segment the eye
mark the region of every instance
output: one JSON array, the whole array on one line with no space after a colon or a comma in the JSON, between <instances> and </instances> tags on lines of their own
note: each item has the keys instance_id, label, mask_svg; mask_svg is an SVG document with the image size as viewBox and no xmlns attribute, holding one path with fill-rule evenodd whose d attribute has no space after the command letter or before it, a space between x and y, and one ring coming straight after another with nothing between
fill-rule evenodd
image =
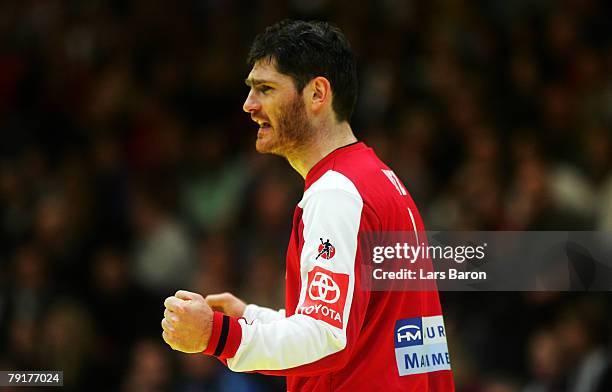
<instances>
[{"instance_id":1,"label":"eye","mask_svg":"<svg viewBox=\"0 0 612 392\"><path fill-rule=\"evenodd\" d=\"M265 85L261 85L257 87L257 90L264 94L272 90L272 87Z\"/></svg>"}]
</instances>

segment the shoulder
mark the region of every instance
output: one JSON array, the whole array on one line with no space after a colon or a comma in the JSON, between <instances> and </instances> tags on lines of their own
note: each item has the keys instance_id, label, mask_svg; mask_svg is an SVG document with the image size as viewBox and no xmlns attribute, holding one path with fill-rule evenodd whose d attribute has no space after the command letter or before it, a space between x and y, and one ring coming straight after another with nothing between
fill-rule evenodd
<instances>
[{"instance_id":1,"label":"shoulder","mask_svg":"<svg viewBox=\"0 0 612 392\"><path fill-rule=\"evenodd\" d=\"M345 175L337 171L331 169L326 172L318 179L305 191L302 199L298 205L303 208L308 203L315 200L334 199L334 198L343 199L350 199L357 202L363 203L362 197L354 183Z\"/></svg>"},{"instance_id":2,"label":"shoulder","mask_svg":"<svg viewBox=\"0 0 612 392\"><path fill-rule=\"evenodd\" d=\"M324 217L341 220L351 217L356 217L357 221L362 220L366 222L369 228L380 228L380 220L377 215L352 180L344 174L334 170L329 170L307 189L298 205L304 212L304 216L313 219L317 219Z\"/></svg>"}]
</instances>

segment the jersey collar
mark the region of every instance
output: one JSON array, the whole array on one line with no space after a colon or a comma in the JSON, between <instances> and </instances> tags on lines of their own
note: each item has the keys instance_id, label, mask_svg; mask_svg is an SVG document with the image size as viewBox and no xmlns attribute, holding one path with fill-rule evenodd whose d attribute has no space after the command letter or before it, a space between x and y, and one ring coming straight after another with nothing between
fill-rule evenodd
<instances>
[{"instance_id":1,"label":"jersey collar","mask_svg":"<svg viewBox=\"0 0 612 392\"><path fill-rule=\"evenodd\" d=\"M305 190L309 188L312 184L326 172L333 167L333 161L337 158L343 155L356 151L367 149L365 143L358 141L339 147L338 147L323 158L313 166L306 176L305 183Z\"/></svg>"}]
</instances>

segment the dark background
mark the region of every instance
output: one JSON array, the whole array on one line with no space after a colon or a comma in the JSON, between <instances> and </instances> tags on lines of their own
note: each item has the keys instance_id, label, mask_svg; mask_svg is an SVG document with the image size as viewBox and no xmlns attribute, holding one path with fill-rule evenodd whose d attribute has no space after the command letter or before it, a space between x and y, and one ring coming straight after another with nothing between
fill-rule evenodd
<instances>
[{"instance_id":1,"label":"dark background","mask_svg":"<svg viewBox=\"0 0 612 392\"><path fill-rule=\"evenodd\" d=\"M248 91L243 82L249 70L244 61L251 41L266 26L286 17L329 20L344 29L358 60L360 95L352 125L358 138L372 146L405 183L431 230L612 230L612 10L609 2L589 0L479 1L232 1L107 1L11 0L0 3L0 370L63 369L67 391L282 391L283 379L230 373L214 359L174 352L160 338L164 299L181 287L205 294L229 290L253 303L282 308L285 251L293 209L304 187L301 178L280 158L255 154L256 126L241 109ZM601 391L611 358L609 351L611 297L609 293L441 293L458 391L490 392Z\"/></svg>"}]
</instances>

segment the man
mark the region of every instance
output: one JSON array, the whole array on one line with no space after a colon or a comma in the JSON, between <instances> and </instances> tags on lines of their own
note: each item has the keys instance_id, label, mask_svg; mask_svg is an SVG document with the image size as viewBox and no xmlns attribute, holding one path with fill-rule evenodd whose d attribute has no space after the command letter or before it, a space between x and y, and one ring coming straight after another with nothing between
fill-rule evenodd
<instances>
[{"instance_id":1,"label":"man","mask_svg":"<svg viewBox=\"0 0 612 392\"><path fill-rule=\"evenodd\" d=\"M305 192L295 211L286 262L286 309L277 311L245 303L228 293L203 297L181 290L165 301L166 310L162 322L164 340L174 349L190 353L200 352L218 357L233 371L286 375L289 391L450 391L454 390L437 291L415 292L367 291L360 275L361 262L360 233L390 231L423 231L424 227L415 205L393 172L379 160L371 149L356 140L349 123L356 99L357 86L355 62L347 41L337 28L321 22L284 21L270 27L255 39L247 61L253 67L245 83L251 88L243 108L259 126L256 144L257 152L282 155L305 180ZM423 345L426 327L436 331L435 345ZM433 364L429 357L435 346L440 353Z\"/></svg>"}]
</instances>

